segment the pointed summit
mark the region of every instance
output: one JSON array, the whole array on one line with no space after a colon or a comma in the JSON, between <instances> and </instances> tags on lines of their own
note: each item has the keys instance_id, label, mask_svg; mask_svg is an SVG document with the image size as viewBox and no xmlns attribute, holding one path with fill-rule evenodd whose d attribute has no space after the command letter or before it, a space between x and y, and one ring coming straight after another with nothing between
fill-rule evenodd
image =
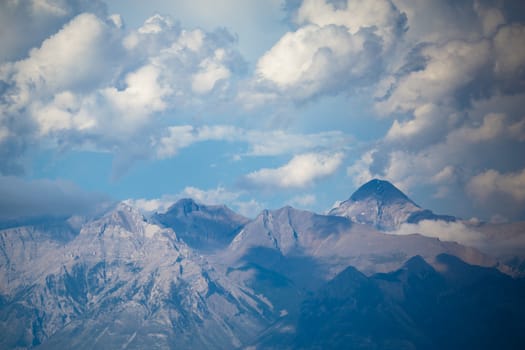
<instances>
[{"instance_id":1,"label":"pointed summit","mask_svg":"<svg viewBox=\"0 0 525 350\"><path fill-rule=\"evenodd\" d=\"M358 223L371 225L380 230L387 231L396 230L402 223L416 223L422 220L433 220L454 221L455 217L443 215L436 215L432 211L421 208L401 191L391 183L385 180L373 179L363 185L351 195L349 199L340 203L340 204L330 210L329 214L346 217Z\"/></svg>"},{"instance_id":2,"label":"pointed summit","mask_svg":"<svg viewBox=\"0 0 525 350\"><path fill-rule=\"evenodd\" d=\"M367 199L372 198L383 203L391 203L399 201L406 201L416 205L413 201L408 198L405 194L392 184L386 180L373 179L363 185L351 195L350 200L355 201L362 201Z\"/></svg>"}]
</instances>

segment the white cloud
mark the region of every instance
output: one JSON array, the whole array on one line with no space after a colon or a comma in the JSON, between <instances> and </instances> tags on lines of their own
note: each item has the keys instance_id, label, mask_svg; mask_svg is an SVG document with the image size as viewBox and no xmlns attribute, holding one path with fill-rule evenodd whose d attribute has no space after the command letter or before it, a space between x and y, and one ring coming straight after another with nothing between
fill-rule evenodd
<instances>
[{"instance_id":1,"label":"white cloud","mask_svg":"<svg viewBox=\"0 0 525 350\"><path fill-rule=\"evenodd\" d=\"M502 114L489 113L483 117L482 124L477 127L465 126L452 131L449 133L448 138L450 143L477 143L494 139L501 135L504 130L504 124L506 116Z\"/></svg>"},{"instance_id":2,"label":"white cloud","mask_svg":"<svg viewBox=\"0 0 525 350\"><path fill-rule=\"evenodd\" d=\"M199 128L189 125L185 125L181 126L175 126L169 127L167 135L160 139L157 149L157 156L160 158L166 158L174 155L181 149L189 146L195 143L200 142L213 140L218 141L226 141L235 139L241 132L240 130L232 126L206 126Z\"/></svg>"},{"instance_id":3,"label":"white cloud","mask_svg":"<svg viewBox=\"0 0 525 350\"><path fill-rule=\"evenodd\" d=\"M468 221L449 222L424 220L416 224L402 224L398 230L388 233L404 235L416 233L429 237L437 238L443 241L451 241L476 248L483 252L498 258L505 258L521 254L525 246L525 238L522 222L517 223L505 224L501 222L487 223L481 223L476 219L472 219Z\"/></svg>"},{"instance_id":4,"label":"white cloud","mask_svg":"<svg viewBox=\"0 0 525 350\"><path fill-rule=\"evenodd\" d=\"M288 132L284 130L248 130L236 127L232 125L214 125L197 127L189 125L182 125L168 127L166 134L156 143L158 158L165 158L175 155L179 150L190 146L195 143L207 141L215 141L238 142L248 144L248 151L238 155L238 160L243 156L273 156L303 152L308 150L321 149L340 149L344 148L349 139L343 133L336 131L321 132L314 134L297 134Z\"/></svg>"},{"instance_id":5,"label":"white cloud","mask_svg":"<svg viewBox=\"0 0 525 350\"><path fill-rule=\"evenodd\" d=\"M257 65L257 75L260 79L274 83L281 89L301 89L299 93L307 97L315 94L323 87L328 88L336 83L332 80L339 73L347 70L346 74L354 73L357 77L363 70L364 61L358 61L359 57L352 57L364 51L365 38L358 35L351 35L345 28L333 26L319 27L312 24L299 29L295 32L290 32L284 35L275 46L266 53L259 61ZM344 77L339 74L339 78Z\"/></svg>"},{"instance_id":6,"label":"white cloud","mask_svg":"<svg viewBox=\"0 0 525 350\"><path fill-rule=\"evenodd\" d=\"M185 188L178 196L184 197L188 197L196 200L203 203L208 204L220 204L229 203L240 197L240 193L232 192L220 186L214 189L208 190L204 190L194 187L189 186Z\"/></svg>"},{"instance_id":7,"label":"white cloud","mask_svg":"<svg viewBox=\"0 0 525 350\"><path fill-rule=\"evenodd\" d=\"M455 167L448 165L447 165L437 173L433 176L432 175L431 181L437 183L441 184L449 182L456 177L456 171Z\"/></svg>"},{"instance_id":8,"label":"white cloud","mask_svg":"<svg viewBox=\"0 0 525 350\"><path fill-rule=\"evenodd\" d=\"M480 18L484 35L489 36L493 34L497 30L499 26L505 24L505 19L500 9L492 7L485 6L479 1L474 1L474 9Z\"/></svg>"},{"instance_id":9,"label":"white cloud","mask_svg":"<svg viewBox=\"0 0 525 350\"><path fill-rule=\"evenodd\" d=\"M525 169L518 172L510 173L501 173L495 170L490 169L471 178L467 186L468 192L476 199L481 202L489 200L494 195L503 195L508 196L521 203L525 202Z\"/></svg>"},{"instance_id":10,"label":"white cloud","mask_svg":"<svg viewBox=\"0 0 525 350\"><path fill-rule=\"evenodd\" d=\"M313 134L296 134L287 132L283 130L264 131L252 130L247 130L244 139L250 144L250 150L244 155L253 156L273 156L285 154L299 153L307 150L322 149L341 149L347 146L350 138L339 131L330 131Z\"/></svg>"},{"instance_id":11,"label":"white cloud","mask_svg":"<svg viewBox=\"0 0 525 350\"><path fill-rule=\"evenodd\" d=\"M136 30L124 30L117 20L90 13L82 13L72 19L46 39L25 58L14 62L0 63L0 83L3 98L0 102L0 124L2 148L7 150L0 171L10 173L21 171L20 158L28 147L43 145L54 148L58 144L64 149L93 149L115 153L115 160L127 159L128 167L136 157L149 158L149 142L158 138L166 122L160 122L159 114L169 111L202 108L201 94L206 94L206 103L219 102L228 92L233 72L244 64L235 48L235 38L225 30L207 33L199 29L185 31L168 18L156 15L146 20L145 24ZM60 8L68 8L64 2L40 2ZM222 89L216 89L219 83Z\"/></svg>"},{"instance_id":12,"label":"white cloud","mask_svg":"<svg viewBox=\"0 0 525 350\"><path fill-rule=\"evenodd\" d=\"M508 132L510 137L517 140L521 142L525 142L525 116L524 118L508 126Z\"/></svg>"},{"instance_id":13,"label":"white cloud","mask_svg":"<svg viewBox=\"0 0 525 350\"><path fill-rule=\"evenodd\" d=\"M441 221L423 220L416 224L409 224L405 223L401 225L399 229L391 232L392 234L405 235L416 233L429 237L434 237L444 241L452 241L467 245L468 246L477 246L485 240L481 233L470 228L461 222L449 222Z\"/></svg>"},{"instance_id":14,"label":"white cloud","mask_svg":"<svg viewBox=\"0 0 525 350\"><path fill-rule=\"evenodd\" d=\"M109 51L111 42L110 28L101 20L93 14L81 14L70 21L59 31L44 41L40 47L31 50L28 58L14 63L11 69L13 73L13 79L22 91L18 94L20 98L19 105L35 97L33 93L44 94L52 94L58 91L74 89L81 89L96 84L108 74L111 67L111 55ZM106 62L101 66L100 62Z\"/></svg>"},{"instance_id":15,"label":"white cloud","mask_svg":"<svg viewBox=\"0 0 525 350\"><path fill-rule=\"evenodd\" d=\"M443 136L447 131L449 119L454 118L454 114L442 107L430 103L415 107L413 113L413 118L405 121L394 120L384 139L389 142L397 142L411 145L412 146L418 146L431 143Z\"/></svg>"},{"instance_id":16,"label":"white cloud","mask_svg":"<svg viewBox=\"0 0 525 350\"><path fill-rule=\"evenodd\" d=\"M173 24L170 18L164 17L158 14L156 14L146 20L142 26L138 29L138 33L143 34L157 34L170 29L173 25Z\"/></svg>"},{"instance_id":17,"label":"white cloud","mask_svg":"<svg viewBox=\"0 0 525 350\"><path fill-rule=\"evenodd\" d=\"M486 160L475 155L479 149L479 145L490 141L495 142L499 137L504 136L504 126L505 116L500 114L487 114L480 125L466 125L450 130L442 142L426 145L419 143L422 147L421 149L409 150L394 147L388 151L388 160L383 169L385 177L408 188L416 184L450 184L452 180L461 180L458 176L462 172L464 177L470 175L465 173L465 168L472 169L478 166L479 162Z\"/></svg>"},{"instance_id":18,"label":"white cloud","mask_svg":"<svg viewBox=\"0 0 525 350\"><path fill-rule=\"evenodd\" d=\"M173 196L165 195L160 198L146 199L147 198L131 199L127 199L123 201L126 204L135 208L139 209L143 214L164 213L175 203L177 199Z\"/></svg>"},{"instance_id":19,"label":"white cloud","mask_svg":"<svg viewBox=\"0 0 525 350\"><path fill-rule=\"evenodd\" d=\"M28 52L31 48L39 46L42 41L54 33L75 16L84 12L93 13L103 18L106 13L106 6L102 1L96 0L89 1L81 0L30 0L18 1L8 0L6 1L0 1L0 41L2 44L2 50L0 50L0 63L14 60L18 60L26 56Z\"/></svg>"},{"instance_id":20,"label":"white cloud","mask_svg":"<svg viewBox=\"0 0 525 350\"><path fill-rule=\"evenodd\" d=\"M417 44L420 43L434 43L441 44L450 40L467 39L479 36L481 29L480 18L478 13L474 9L474 0L461 1L421 0L416 1L410 0L393 0L400 11L406 14L408 21L408 30L405 36L408 42ZM485 7L484 10L490 10L491 8Z\"/></svg>"},{"instance_id":21,"label":"white cloud","mask_svg":"<svg viewBox=\"0 0 525 350\"><path fill-rule=\"evenodd\" d=\"M217 49L212 59L208 58L201 62L199 66L199 70L192 78L192 87L193 91L200 94L204 94L210 92L216 85L220 81L229 78L231 74L230 70L222 64L222 60L224 59L225 53L223 49Z\"/></svg>"},{"instance_id":22,"label":"white cloud","mask_svg":"<svg viewBox=\"0 0 525 350\"><path fill-rule=\"evenodd\" d=\"M369 150L362 155L360 159L356 160L352 165L347 168L347 175L352 179L352 183L356 188L376 177L371 171L370 168L374 160L373 157L374 153L378 150Z\"/></svg>"},{"instance_id":23,"label":"white cloud","mask_svg":"<svg viewBox=\"0 0 525 350\"><path fill-rule=\"evenodd\" d=\"M403 30L402 23L403 18L394 6L391 1L385 0L350 0L344 1L345 5L343 8L337 8L334 4L326 2L325 0L304 0L296 13L296 23L301 24L308 23L315 24L319 26L336 25L345 26L351 34L355 34L363 29L370 29L383 40L387 49L392 45L398 33Z\"/></svg>"},{"instance_id":24,"label":"white cloud","mask_svg":"<svg viewBox=\"0 0 525 350\"><path fill-rule=\"evenodd\" d=\"M387 114L398 111L409 112L422 105L430 103L438 105L450 102L457 90L477 78L477 72L488 64L491 53L490 43L486 40L474 42L455 40L442 45L429 45L421 50L421 54L427 61L424 69L413 71L399 78L392 88L391 93L384 101L377 103L377 109L380 113Z\"/></svg>"},{"instance_id":25,"label":"white cloud","mask_svg":"<svg viewBox=\"0 0 525 350\"><path fill-rule=\"evenodd\" d=\"M523 74L523 70L525 67L525 26L520 24L512 24L514 25L504 26L499 30L494 38L494 50L496 57L495 70L496 72L508 77L517 74Z\"/></svg>"},{"instance_id":26,"label":"white cloud","mask_svg":"<svg viewBox=\"0 0 525 350\"><path fill-rule=\"evenodd\" d=\"M309 207L314 204L315 204L316 200L316 196L312 194L305 194L303 195L295 196L290 200L290 204L294 206L303 207L301 208Z\"/></svg>"},{"instance_id":27,"label":"white cloud","mask_svg":"<svg viewBox=\"0 0 525 350\"><path fill-rule=\"evenodd\" d=\"M251 200L241 201L237 201L233 203L234 208L242 215L246 216L247 217L252 218L259 214L264 208L263 204L254 199L249 199Z\"/></svg>"},{"instance_id":28,"label":"white cloud","mask_svg":"<svg viewBox=\"0 0 525 350\"><path fill-rule=\"evenodd\" d=\"M250 93L244 93L241 98L248 105L252 106L260 100L264 101L279 96L301 101L321 95L335 94L369 84L381 73L384 67L383 57L394 45L395 39L402 35L404 27L404 17L390 1L347 1L345 9L339 9L323 0L308 0L303 2L297 11L295 18L299 28L282 36L278 42L259 59ZM278 96L271 94L278 91Z\"/></svg>"},{"instance_id":29,"label":"white cloud","mask_svg":"<svg viewBox=\"0 0 525 350\"><path fill-rule=\"evenodd\" d=\"M161 72L162 68L151 64L148 64L133 72L128 73L125 79L126 88L120 90L114 87L103 89L101 92L108 104L114 111L118 115L122 115L124 120L126 120L126 124L122 125L122 129L130 128L134 130L144 122L153 113L165 110L167 106L166 100L172 91L169 85L165 82L160 82Z\"/></svg>"},{"instance_id":30,"label":"white cloud","mask_svg":"<svg viewBox=\"0 0 525 350\"><path fill-rule=\"evenodd\" d=\"M336 171L342 162L343 158L343 153L328 154L322 153L308 153L295 156L286 164L278 168L266 168L247 174L245 178L247 182L256 186L289 188L296 187L304 187L310 185L316 180L332 174Z\"/></svg>"}]
</instances>

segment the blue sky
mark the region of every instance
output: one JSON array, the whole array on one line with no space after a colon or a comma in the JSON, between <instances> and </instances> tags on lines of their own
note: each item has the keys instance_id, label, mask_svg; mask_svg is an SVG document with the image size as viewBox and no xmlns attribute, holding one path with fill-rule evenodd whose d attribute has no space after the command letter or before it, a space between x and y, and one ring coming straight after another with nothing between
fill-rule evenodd
<instances>
[{"instance_id":1,"label":"blue sky","mask_svg":"<svg viewBox=\"0 0 525 350\"><path fill-rule=\"evenodd\" d=\"M50 214L65 215L86 212L108 201L128 200L147 211L162 210L179 198L189 196L206 203L225 203L245 215L254 216L262 209L287 205L324 212L337 200L344 200L360 185L374 177L390 180L423 207L442 213L493 220L525 220L525 9L521 1L295 0L162 1L114 0L103 1L28 0L0 2L0 198L1 219Z\"/></svg>"}]
</instances>

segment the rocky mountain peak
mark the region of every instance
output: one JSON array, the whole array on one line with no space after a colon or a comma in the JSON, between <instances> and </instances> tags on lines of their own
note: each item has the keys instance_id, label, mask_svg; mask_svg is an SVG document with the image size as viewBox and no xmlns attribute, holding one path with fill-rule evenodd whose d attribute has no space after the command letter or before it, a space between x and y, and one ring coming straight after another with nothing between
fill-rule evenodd
<instances>
[{"instance_id":1,"label":"rocky mountain peak","mask_svg":"<svg viewBox=\"0 0 525 350\"><path fill-rule=\"evenodd\" d=\"M191 247L200 250L212 250L225 247L249 220L245 217L236 213L225 205L209 205L198 203L194 200L189 198L185 198L178 201L170 207L166 213L161 214L157 214L151 219L162 226L171 228L176 232L177 236L183 240Z\"/></svg>"},{"instance_id":2,"label":"rocky mountain peak","mask_svg":"<svg viewBox=\"0 0 525 350\"><path fill-rule=\"evenodd\" d=\"M130 232L136 232L140 231L140 228L145 220L144 216L141 213L138 209L127 204L123 202L120 202L111 210L98 220L94 221L101 225L118 226L123 228Z\"/></svg>"},{"instance_id":3,"label":"rocky mountain peak","mask_svg":"<svg viewBox=\"0 0 525 350\"><path fill-rule=\"evenodd\" d=\"M363 201L369 199L374 199L383 203L405 202L409 202L415 205L417 205L394 185L388 181L376 179L373 179L363 185L351 195L350 200L355 201Z\"/></svg>"},{"instance_id":4,"label":"rocky mountain peak","mask_svg":"<svg viewBox=\"0 0 525 350\"><path fill-rule=\"evenodd\" d=\"M380 230L385 231L397 230L404 223L416 223L423 220L431 220L454 221L455 217L444 215L438 215L429 210L423 209L419 206L391 183L385 180L373 179L363 185L351 195L349 199L340 203L329 211L329 215L333 215L346 217L355 222L365 224L371 225Z\"/></svg>"},{"instance_id":5,"label":"rocky mountain peak","mask_svg":"<svg viewBox=\"0 0 525 350\"><path fill-rule=\"evenodd\" d=\"M200 209L200 207L198 203L194 200L190 198L184 198L179 200L170 207L166 213L168 213L178 215L187 215L193 212L201 210Z\"/></svg>"}]
</instances>

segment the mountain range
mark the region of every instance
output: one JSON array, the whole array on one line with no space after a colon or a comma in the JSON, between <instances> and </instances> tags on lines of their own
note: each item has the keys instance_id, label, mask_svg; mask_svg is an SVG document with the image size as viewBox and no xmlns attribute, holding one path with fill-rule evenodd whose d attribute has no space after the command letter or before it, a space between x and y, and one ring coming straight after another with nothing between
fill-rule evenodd
<instances>
[{"instance_id":1,"label":"mountain range","mask_svg":"<svg viewBox=\"0 0 525 350\"><path fill-rule=\"evenodd\" d=\"M146 217L137 209L121 202L99 217L33 220L0 229L0 349L144 349L234 349L432 349L436 348L521 349L525 343L525 280L519 267L525 256L524 245L502 253L425 236L417 233L399 235L394 232L402 225L431 221L456 224L460 219L421 208L388 181L371 180L325 215L289 207L262 211L254 220L243 217L223 205L207 205L188 198L179 200L165 212ZM519 224L507 235L516 243L525 233ZM497 226L484 225L484 237L494 239Z\"/></svg>"}]
</instances>

